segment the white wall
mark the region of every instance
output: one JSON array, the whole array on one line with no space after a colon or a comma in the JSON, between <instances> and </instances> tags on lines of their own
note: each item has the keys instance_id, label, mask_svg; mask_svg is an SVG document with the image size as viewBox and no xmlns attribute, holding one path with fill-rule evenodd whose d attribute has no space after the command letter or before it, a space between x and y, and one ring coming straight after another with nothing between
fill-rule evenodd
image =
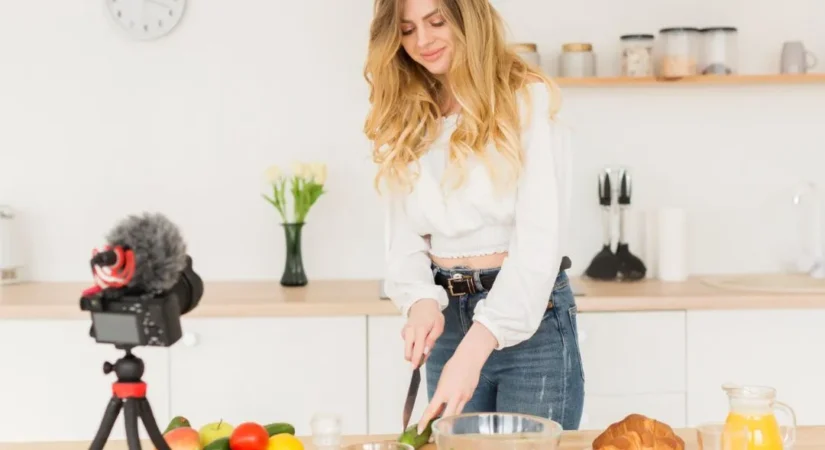
<instances>
[{"instance_id":1,"label":"white wall","mask_svg":"<svg viewBox=\"0 0 825 450\"><path fill-rule=\"evenodd\" d=\"M329 192L310 213L305 239L305 261L310 278L366 278L382 276L382 223L378 200L373 191L369 147L360 131L367 108L367 91L361 73L372 0L263 1L259 0L192 1L180 29L160 41L142 44L125 39L108 23L101 0L74 2L51 0L44 2L16 2L0 16L0 40L3 44L0 80L0 201L20 210L32 278L44 280L89 279L87 262L91 247L100 245L107 230L125 214L147 209L165 212L183 228L199 272L207 279L279 278L283 259L283 238L275 211L261 199L263 168L272 163L287 163L295 159L324 160L330 164ZM621 163L633 168L636 204L643 208L666 204L686 206L691 214L691 268L697 272L776 270L780 266L775 248L786 235L789 190L804 179L822 179L825 157L821 122L825 106L825 86L747 87L576 88L565 92L565 115L579 129L576 191L574 272L580 272L600 244L600 226L595 194L595 170L604 164ZM593 41L603 69L616 62L618 34L653 31L672 25L735 25L741 28L743 71L776 72L782 40L801 39L825 61L825 32L820 18L825 17L825 3L806 0L782 7L770 0L589 1L507 0L498 2L515 40L537 42L550 70L562 41Z\"/></svg>"}]
</instances>

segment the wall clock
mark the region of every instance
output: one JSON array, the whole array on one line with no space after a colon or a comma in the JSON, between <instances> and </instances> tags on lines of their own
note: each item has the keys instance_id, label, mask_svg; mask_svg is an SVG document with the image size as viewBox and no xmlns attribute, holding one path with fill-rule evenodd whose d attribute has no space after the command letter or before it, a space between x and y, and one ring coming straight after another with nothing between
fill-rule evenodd
<instances>
[{"instance_id":1,"label":"wall clock","mask_svg":"<svg viewBox=\"0 0 825 450\"><path fill-rule=\"evenodd\" d=\"M107 13L111 18L116 26L126 32L128 36L140 40L151 40L167 35L178 25L184 14L186 0L105 0Z\"/></svg>"}]
</instances>

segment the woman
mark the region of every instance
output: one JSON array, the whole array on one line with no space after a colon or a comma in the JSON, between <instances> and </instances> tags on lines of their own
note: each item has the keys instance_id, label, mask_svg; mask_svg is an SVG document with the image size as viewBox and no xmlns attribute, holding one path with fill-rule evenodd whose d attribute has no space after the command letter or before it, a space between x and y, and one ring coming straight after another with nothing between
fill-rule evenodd
<instances>
[{"instance_id":1,"label":"woman","mask_svg":"<svg viewBox=\"0 0 825 450\"><path fill-rule=\"evenodd\" d=\"M515 412L553 418L566 429L577 429L581 417L584 378L576 333L576 306L564 268L562 248L570 194L569 137L555 119L559 96L555 85L537 69L529 66L506 46L501 18L487 0L376 0L365 73L371 89L371 108L364 131L374 144L374 159L378 166L376 186L386 185L389 196L390 245L385 290L407 319L403 332L406 358L415 368L425 360L430 402L418 425L420 431L432 417L475 411Z\"/></svg>"}]
</instances>

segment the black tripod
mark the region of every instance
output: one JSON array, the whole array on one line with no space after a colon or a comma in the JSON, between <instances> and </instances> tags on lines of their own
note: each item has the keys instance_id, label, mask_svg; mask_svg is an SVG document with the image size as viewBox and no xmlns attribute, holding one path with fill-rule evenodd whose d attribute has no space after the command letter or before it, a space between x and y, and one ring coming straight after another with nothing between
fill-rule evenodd
<instances>
[{"instance_id":1,"label":"black tripod","mask_svg":"<svg viewBox=\"0 0 825 450\"><path fill-rule=\"evenodd\" d=\"M121 409L125 410L125 425L127 442L129 450L141 450L141 446L138 431L138 418L141 419L152 442L157 450L171 450L165 441L158 427L149 403L145 396L147 388L146 384L141 380L144 370L144 364L142 360L131 353L131 347L121 348L126 351L126 355L116 361L114 365L108 362L104 363L103 371L106 375L114 371L117 376L117 381L113 385L113 395L107 406L99 429L90 446L90 450L103 450Z\"/></svg>"}]
</instances>

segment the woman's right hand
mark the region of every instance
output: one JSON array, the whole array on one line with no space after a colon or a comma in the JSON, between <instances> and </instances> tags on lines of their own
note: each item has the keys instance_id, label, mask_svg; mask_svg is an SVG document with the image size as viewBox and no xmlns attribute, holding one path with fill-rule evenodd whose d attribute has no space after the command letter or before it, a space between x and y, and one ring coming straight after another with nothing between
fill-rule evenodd
<instances>
[{"instance_id":1,"label":"woman's right hand","mask_svg":"<svg viewBox=\"0 0 825 450\"><path fill-rule=\"evenodd\" d=\"M444 327L444 316L437 301L433 299L423 299L418 301L410 308L406 324L402 330L402 336L405 342L405 359L411 362L413 368L416 368L423 363L438 338L442 334Z\"/></svg>"}]
</instances>

